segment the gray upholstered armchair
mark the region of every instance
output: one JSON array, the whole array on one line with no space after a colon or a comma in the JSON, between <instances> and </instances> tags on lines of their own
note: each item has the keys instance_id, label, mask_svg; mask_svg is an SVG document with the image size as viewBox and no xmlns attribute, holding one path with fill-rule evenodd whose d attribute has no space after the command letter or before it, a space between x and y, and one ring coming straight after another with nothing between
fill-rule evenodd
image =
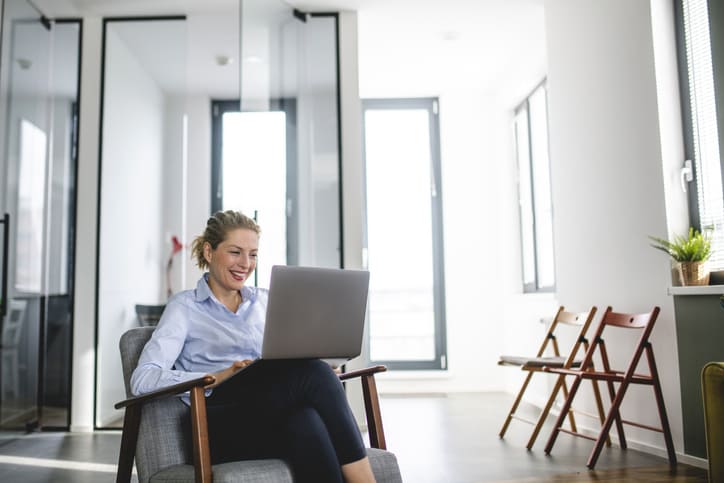
<instances>
[{"instance_id":1,"label":"gray upholstered armchair","mask_svg":"<svg viewBox=\"0 0 724 483\"><path fill-rule=\"evenodd\" d=\"M120 347L126 392L130 398L115 405L116 409L125 408L125 414L117 477L117 482L129 482L135 457L139 483L156 482L212 482L264 483L293 482L293 477L290 469L284 461L276 459L231 462L211 466L207 432L204 387L214 380L209 376L166 388L137 397L130 397L129 381L141 351L153 332L154 327L142 327L129 330L121 337ZM396 458L386 448L375 383L373 374L386 370L382 365L340 375L341 380L361 377L371 447L367 451L377 482L397 483L402 481ZM193 438L192 447L186 447L183 435L184 418L190 418ZM174 396L190 390L191 400L190 408Z\"/></svg>"}]
</instances>

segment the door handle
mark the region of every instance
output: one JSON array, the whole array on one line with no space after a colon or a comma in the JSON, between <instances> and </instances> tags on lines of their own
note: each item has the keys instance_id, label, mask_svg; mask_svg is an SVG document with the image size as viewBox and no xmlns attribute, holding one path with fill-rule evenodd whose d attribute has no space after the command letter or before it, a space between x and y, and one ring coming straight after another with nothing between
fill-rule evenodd
<instances>
[{"instance_id":1,"label":"door handle","mask_svg":"<svg viewBox=\"0 0 724 483\"><path fill-rule=\"evenodd\" d=\"M7 292L8 270L9 236L9 229L10 215L6 212L0 221L3 225L3 242L2 265L2 291L0 294L0 318L4 318L7 312Z\"/></svg>"}]
</instances>

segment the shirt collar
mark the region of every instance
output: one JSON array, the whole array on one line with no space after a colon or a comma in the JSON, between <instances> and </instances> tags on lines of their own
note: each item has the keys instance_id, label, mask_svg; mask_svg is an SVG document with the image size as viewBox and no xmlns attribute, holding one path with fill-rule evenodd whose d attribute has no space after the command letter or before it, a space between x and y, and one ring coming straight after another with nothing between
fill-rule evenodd
<instances>
[{"instance_id":1,"label":"shirt collar","mask_svg":"<svg viewBox=\"0 0 724 483\"><path fill-rule=\"evenodd\" d=\"M203 274L197 283L195 294L195 300L198 302L202 302L207 299L212 297L212 292L208 284L208 272ZM256 298L256 291L253 287L243 286L241 290L242 300L244 302L249 301L253 302Z\"/></svg>"}]
</instances>

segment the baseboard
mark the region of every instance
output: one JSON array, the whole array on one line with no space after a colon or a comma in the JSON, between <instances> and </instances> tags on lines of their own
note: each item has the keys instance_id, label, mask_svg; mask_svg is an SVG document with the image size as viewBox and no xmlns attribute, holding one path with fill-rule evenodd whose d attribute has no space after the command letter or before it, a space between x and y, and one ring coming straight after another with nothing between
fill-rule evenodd
<instances>
[{"instance_id":1,"label":"baseboard","mask_svg":"<svg viewBox=\"0 0 724 483\"><path fill-rule=\"evenodd\" d=\"M645 443L630 440L627 438L627 446L632 449L664 458L668 458L668 454L665 448L662 448ZM704 469L708 469L708 463L707 459L700 458L695 456L684 454L685 453L676 452L677 461L685 464ZM612 442L615 446L619 446L614 443L614 437L612 437Z\"/></svg>"}]
</instances>

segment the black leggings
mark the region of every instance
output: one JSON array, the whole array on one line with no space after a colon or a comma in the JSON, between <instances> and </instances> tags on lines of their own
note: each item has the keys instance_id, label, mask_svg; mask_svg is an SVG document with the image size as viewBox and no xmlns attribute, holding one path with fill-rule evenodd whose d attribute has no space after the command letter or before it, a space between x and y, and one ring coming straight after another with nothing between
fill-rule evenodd
<instances>
[{"instance_id":1,"label":"black leggings","mask_svg":"<svg viewBox=\"0 0 724 483\"><path fill-rule=\"evenodd\" d=\"M283 458L292 466L295 482L343 482L340 465L360 460L367 455L354 417L349 407L344 390L337 376L325 362L318 360L267 360L259 361L216 388L207 399L207 410L212 463L265 458Z\"/></svg>"}]
</instances>

